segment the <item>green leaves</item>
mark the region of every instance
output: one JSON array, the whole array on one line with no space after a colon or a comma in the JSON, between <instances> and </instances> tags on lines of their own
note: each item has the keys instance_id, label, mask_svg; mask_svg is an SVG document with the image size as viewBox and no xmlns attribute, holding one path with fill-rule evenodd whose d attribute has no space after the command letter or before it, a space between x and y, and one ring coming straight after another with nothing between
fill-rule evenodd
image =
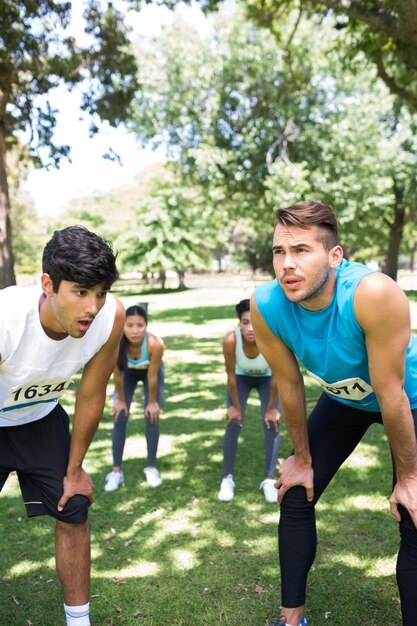
<instances>
[{"instance_id":1,"label":"green leaves","mask_svg":"<svg viewBox=\"0 0 417 626\"><path fill-rule=\"evenodd\" d=\"M186 269L202 269L207 263L209 246L210 221L207 217L207 208L204 208L202 195L199 189L191 186L184 186L174 172L167 169L151 180L146 193L139 204L129 236L125 239L122 257L126 266L139 268L143 273L172 270L179 272Z\"/></svg>"},{"instance_id":2,"label":"green leaves","mask_svg":"<svg viewBox=\"0 0 417 626\"><path fill-rule=\"evenodd\" d=\"M398 243L416 205L415 186L415 117L390 95L364 56L361 36L367 32L369 46L380 40L381 35L370 31L357 17L344 20L325 11L317 16L315 8L336 3L304 3L313 16L307 20L298 3L273 0L265 4L245 3L260 22L270 14L269 27L274 36L245 20L241 11L222 10L216 18L211 39L199 37L192 29L177 21L159 40L141 49L141 77L143 91L135 103L135 131L154 145L166 143L168 156L184 180L201 187L207 199L221 198L215 209L225 225L222 238L216 233L217 250L223 250L248 263L253 269L270 267L268 241L276 207L314 197L332 205L339 216L346 253L358 260L399 256ZM388 271L395 278L396 266L391 262ZM391 252L395 241L396 255Z\"/></svg>"},{"instance_id":3,"label":"green leaves","mask_svg":"<svg viewBox=\"0 0 417 626\"><path fill-rule=\"evenodd\" d=\"M55 146L53 136L56 112L51 106L48 98L53 89L59 85L66 84L69 88L78 83L83 93L83 109L115 126L128 119L131 113L130 103L138 86L136 78L137 67L123 15L115 10L110 3L107 9L102 10L96 0L90 2L85 12L85 30L90 37L88 45L79 45L73 36L66 34L70 21L72 4L68 2L51 3L46 0L35 2L27 0L2 0L0 8L0 41L2 49L2 60L0 64L0 120L4 121L7 143L12 144L17 132L29 130L29 154L38 166L48 161L48 155L53 164L58 164L61 158L68 155L68 147Z\"/></svg>"}]
</instances>

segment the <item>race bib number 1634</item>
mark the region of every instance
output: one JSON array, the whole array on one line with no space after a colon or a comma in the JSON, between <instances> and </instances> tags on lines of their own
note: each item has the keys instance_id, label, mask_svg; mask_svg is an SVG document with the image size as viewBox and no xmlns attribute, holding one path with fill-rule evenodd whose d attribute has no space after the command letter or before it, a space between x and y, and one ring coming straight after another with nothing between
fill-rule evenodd
<instances>
[{"instance_id":1,"label":"race bib number 1634","mask_svg":"<svg viewBox=\"0 0 417 626\"><path fill-rule=\"evenodd\" d=\"M30 405L48 402L53 402L63 395L64 391L71 385L72 379L58 379L47 383L22 385L11 388L4 402L1 412L9 411L21 408Z\"/></svg>"}]
</instances>

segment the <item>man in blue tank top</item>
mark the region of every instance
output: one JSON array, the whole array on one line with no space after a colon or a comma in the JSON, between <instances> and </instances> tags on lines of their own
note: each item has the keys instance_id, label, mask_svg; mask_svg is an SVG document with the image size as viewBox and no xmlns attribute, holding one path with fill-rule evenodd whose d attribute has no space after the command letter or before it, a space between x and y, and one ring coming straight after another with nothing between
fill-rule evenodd
<instances>
[{"instance_id":1,"label":"man in blue tank top","mask_svg":"<svg viewBox=\"0 0 417 626\"><path fill-rule=\"evenodd\" d=\"M405 294L393 280L362 265L345 261L338 240L338 226L332 210L326 205L316 202L307 202L278 210L273 242L275 280L256 289L251 301L251 317L258 344L278 382L282 413L294 448L293 453L281 466L279 479L276 484L281 510L279 526L279 547L282 601L281 615L273 626L298 626L305 624L304 609L308 573L315 558L316 544L315 504L342 464L355 448L371 424L382 423L387 435L394 462L394 487L390 499L391 512L399 523L401 541L397 563L397 581L400 593L403 626L416 626L417 619L417 339L411 335L409 305ZM324 391L307 421L304 385L297 357L322 387Z\"/></svg>"}]
</instances>

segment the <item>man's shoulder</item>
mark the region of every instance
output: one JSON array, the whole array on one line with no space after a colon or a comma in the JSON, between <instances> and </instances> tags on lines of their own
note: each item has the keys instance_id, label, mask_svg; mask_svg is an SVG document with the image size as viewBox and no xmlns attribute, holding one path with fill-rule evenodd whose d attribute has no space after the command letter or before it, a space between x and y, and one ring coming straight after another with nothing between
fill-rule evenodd
<instances>
[{"instance_id":1,"label":"man's shoulder","mask_svg":"<svg viewBox=\"0 0 417 626\"><path fill-rule=\"evenodd\" d=\"M273 296L277 296L281 292L281 288L279 287L277 279L273 279L262 284L256 287L254 293L255 299L257 304L267 301Z\"/></svg>"},{"instance_id":2,"label":"man's shoulder","mask_svg":"<svg viewBox=\"0 0 417 626\"><path fill-rule=\"evenodd\" d=\"M23 314L29 309L34 306L34 304L40 297L42 292L39 286L24 287L14 285L16 286L10 286L0 290L0 314L3 318L6 316L10 317L11 316L15 317L16 315Z\"/></svg>"},{"instance_id":3,"label":"man's shoulder","mask_svg":"<svg viewBox=\"0 0 417 626\"><path fill-rule=\"evenodd\" d=\"M122 333L125 316L125 310L123 305L119 299L109 293L106 297L106 302L96 317L91 327L82 339L83 339L85 354L89 354L89 361L93 358L97 352L106 345L110 345L119 340Z\"/></svg>"},{"instance_id":4,"label":"man's shoulder","mask_svg":"<svg viewBox=\"0 0 417 626\"><path fill-rule=\"evenodd\" d=\"M24 286L18 285L13 285L0 289L0 297L12 301L19 298L26 298L32 296L37 292L41 296L41 289L39 285Z\"/></svg>"},{"instance_id":5,"label":"man's shoulder","mask_svg":"<svg viewBox=\"0 0 417 626\"><path fill-rule=\"evenodd\" d=\"M364 264L352 261L348 261L345 259L343 259L337 270L338 278L345 280L351 280L356 278L360 280L365 276L369 274L376 274L375 270Z\"/></svg>"}]
</instances>

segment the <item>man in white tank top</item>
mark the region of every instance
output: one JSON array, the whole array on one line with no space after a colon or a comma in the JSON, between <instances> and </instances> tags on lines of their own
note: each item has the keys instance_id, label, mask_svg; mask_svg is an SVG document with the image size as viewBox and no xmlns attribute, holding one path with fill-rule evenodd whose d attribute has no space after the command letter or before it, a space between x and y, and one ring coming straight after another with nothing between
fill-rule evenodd
<instances>
[{"instance_id":1,"label":"man in white tank top","mask_svg":"<svg viewBox=\"0 0 417 626\"><path fill-rule=\"evenodd\" d=\"M87 518L89 505L93 502L92 481L81 466L104 409L107 382L115 364L124 321L124 306L108 292L118 275L113 252L110 244L82 227L74 226L56 232L43 250L41 288L8 287L0 292L0 491L10 472L16 471L28 516L50 515L56 518L56 567L62 585L67 626L89 626L90 540ZM71 436L69 430L69 419L58 400L71 383L71 376L84 367L76 399Z\"/></svg>"}]
</instances>

